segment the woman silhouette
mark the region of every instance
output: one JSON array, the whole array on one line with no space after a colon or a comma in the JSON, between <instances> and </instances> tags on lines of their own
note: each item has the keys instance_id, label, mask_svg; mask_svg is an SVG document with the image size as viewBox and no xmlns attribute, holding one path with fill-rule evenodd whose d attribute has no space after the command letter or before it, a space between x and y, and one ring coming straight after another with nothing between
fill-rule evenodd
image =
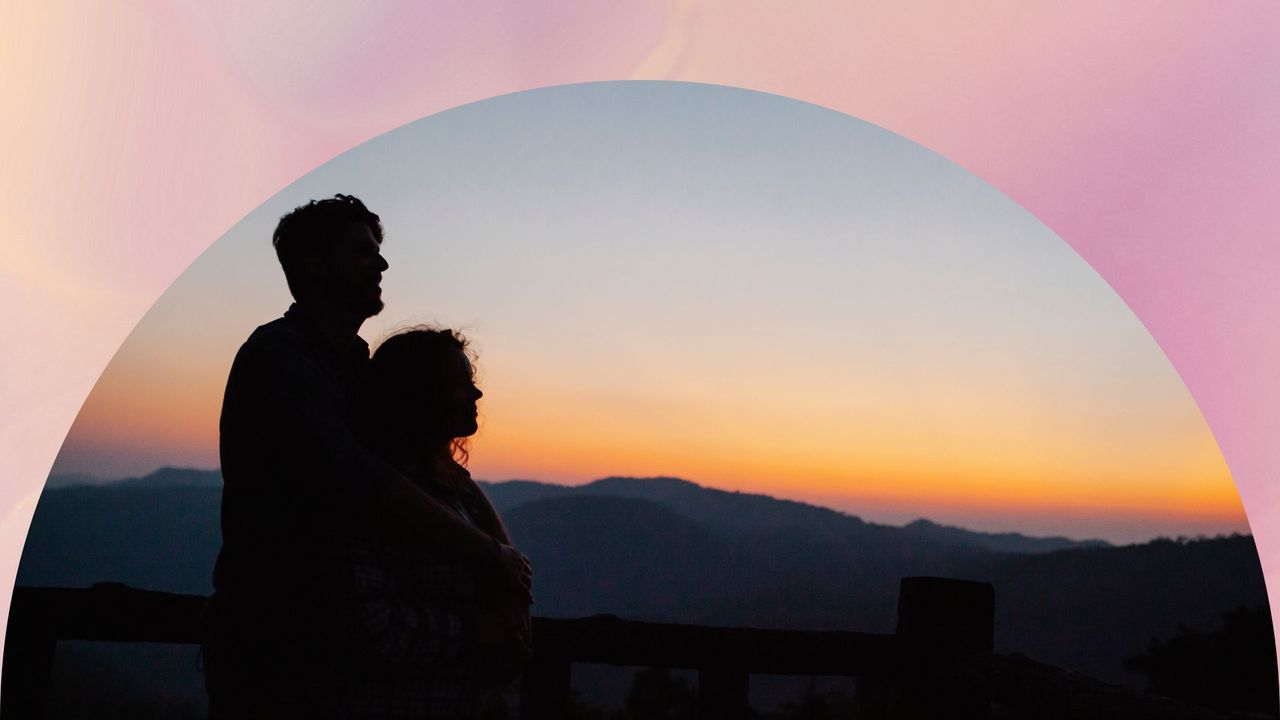
<instances>
[{"instance_id":1,"label":"woman silhouette","mask_svg":"<svg viewBox=\"0 0 1280 720\"><path fill-rule=\"evenodd\" d=\"M486 574L453 559L457 553L441 553L439 557L413 555L360 533L348 533L334 567L344 615L345 667L334 674L332 709L343 717L414 718L472 718L484 715L518 673L529 648L529 614L525 601L480 580ZM467 439L477 431L477 402L483 395L476 385L467 340L455 331L418 326L387 338L372 357L365 386L356 404L359 428L368 445L426 492L492 538L496 544L510 545L510 538L496 510L466 470Z\"/></svg>"}]
</instances>

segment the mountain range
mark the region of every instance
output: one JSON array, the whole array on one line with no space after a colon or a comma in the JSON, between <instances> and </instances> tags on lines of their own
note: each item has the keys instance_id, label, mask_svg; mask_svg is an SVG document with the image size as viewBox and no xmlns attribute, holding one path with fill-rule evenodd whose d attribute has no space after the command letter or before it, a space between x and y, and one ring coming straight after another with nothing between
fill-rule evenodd
<instances>
[{"instance_id":1,"label":"mountain range","mask_svg":"<svg viewBox=\"0 0 1280 720\"><path fill-rule=\"evenodd\" d=\"M1263 576L1251 536L1236 536L1188 541L1161 540L1118 547L1102 542L976 532L919 520L902 527L874 524L834 510L766 496L709 489L681 479L608 477L577 488L521 480L482 484L535 568L535 614L562 617L609 613L627 618L715 625L893 632L899 578L918 574L991 581L996 588L996 651L1015 652L1112 682L1141 685L1141 678L1124 669L1123 660L1144 650L1152 639L1171 637L1182 627L1211 631L1234 607L1267 605ZM148 589L207 594L211 566L219 545L218 514L221 480L217 471L166 468L148 476L92 486L51 481L37 508L18 573L18 584L79 587L110 580Z\"/></svg>"}]
</instances>

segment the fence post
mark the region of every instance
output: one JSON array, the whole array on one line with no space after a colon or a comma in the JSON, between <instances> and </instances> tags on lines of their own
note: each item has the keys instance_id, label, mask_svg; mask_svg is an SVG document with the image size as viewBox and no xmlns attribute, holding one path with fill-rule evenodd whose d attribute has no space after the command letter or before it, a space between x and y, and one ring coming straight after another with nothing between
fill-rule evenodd
<instances>
[{"instance_id":1,"label":"fence post","mask_svg":"<svg viewBox=\"0 0 1280 720\"><path fill-rule=\"evenodd\" d=\"M57 642L48 621L48 608L42 607L33 593L24 588L16 588L11 601L10 616L5 639L2 674L0 678L0 716L6 720L13 718L43 718L45 714L48 687L55 655Z\"/></svg>"},{"instance_id":2,"label":"fence post","mask_svg":"<svg viewBox=\"0 0 1280 720\"><path fill-rule=\"evenodd\" d=\"M892 702L892 717L904 720L932 718L954 718L958 720L984 720L989 717L990 696L988 666L993 644L994 590L991 584L931 577L912 577L901 580L898 608L897 636L902 647Z\"/></svg>"},{"instance_id":3,"label":"fence post","mask_svg":"<svg viewBox=\"0 0 1280 720\"><path fill-rule=\"evenodd\" d=\"M698 707L698 720L745 720L748 716L748 673L744 670L728 667L699 668Z\"/></svg>"},{"instance_id":4,"label":"fence post","mask_svg":"<svg viewBox=\"0 0 1280 720\"><path fill-rule=\"evenodd\" d=\"M570 702L571 694L571 662L568 656L560 653L549 653L538 649L522 673L520 705L520 717L524 720L538 720L566 717Z\"/></svg>"}]
</instances>

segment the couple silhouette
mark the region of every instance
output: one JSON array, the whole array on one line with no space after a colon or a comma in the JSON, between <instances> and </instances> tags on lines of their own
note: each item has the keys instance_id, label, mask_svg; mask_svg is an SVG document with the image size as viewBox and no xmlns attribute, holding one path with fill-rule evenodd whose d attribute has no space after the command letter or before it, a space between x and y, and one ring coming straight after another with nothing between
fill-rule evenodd
<instances>
[{"instance_id":1,"label":"couple silhouette","mask_svg":"<svg viewBox=\"0 0 1280 720\"><path fill-rule=\"evenodd\" d=\"M228 378L220 422L220 453L224 485L221 513L223 543L213 572L214 591L203 617L203 654L211 718L474 718L498 711L504 690L518 674L529 649L532 570L527 558L515 548L497 512L466 470L467 439L477 431L478 390L467 340L452 330L417 326L390 336L373 355L357 333L363 321L382 311L381 278L388 265L380 251L383 235L380 219L354 196L340 195L302 205L280 219L272 240L294 302L282 317L256 329L238 351Z\"/></svg>"}]
</instances>

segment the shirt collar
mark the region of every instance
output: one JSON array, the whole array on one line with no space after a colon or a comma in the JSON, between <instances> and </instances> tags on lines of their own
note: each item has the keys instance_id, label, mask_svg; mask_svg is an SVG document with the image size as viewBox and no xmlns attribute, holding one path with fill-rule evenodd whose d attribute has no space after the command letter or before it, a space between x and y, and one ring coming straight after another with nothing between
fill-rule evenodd
<instances>
[{"instance_id":1,"label":"shirt collar","mask_svg":"<svg viewBox=\"0 0 1280 720\"><path fill-rule=\"evenodd\" d=\"M345 360L355 356L365 359L369 358L369 344L358 335L354 335L350 344L345 350L336 350L329 342L324 334L320 329L311 312L296 302L291 304L284 314L285 318L297 324L306 336L318 346L324 349L338 360Z\"/></svg>"}]
</instances>

